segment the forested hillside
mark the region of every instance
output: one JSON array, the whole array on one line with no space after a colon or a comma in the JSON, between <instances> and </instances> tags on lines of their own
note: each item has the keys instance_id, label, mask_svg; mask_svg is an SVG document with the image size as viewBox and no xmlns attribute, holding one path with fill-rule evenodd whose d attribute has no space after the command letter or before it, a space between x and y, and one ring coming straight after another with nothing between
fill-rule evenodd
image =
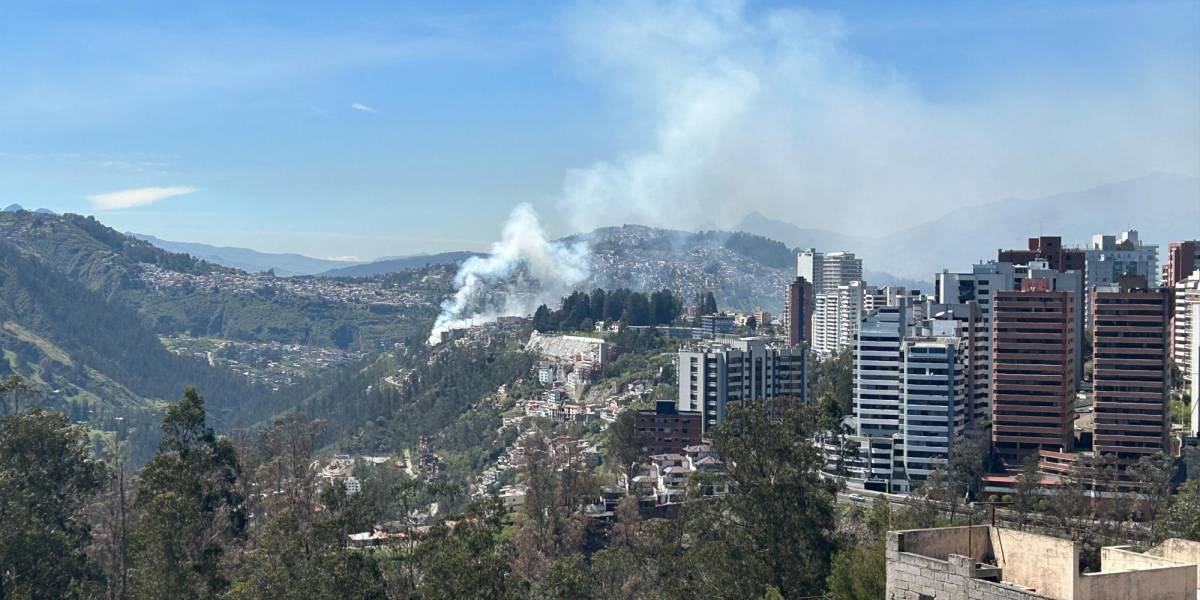
<instances>
[{"instance_id":1,"label":"forested hillside","mask_svg":"<svg viewBox=\"0 0 1200 600\"><path fill-rule=\"evenodd\" d=\"M20 211L0 213L0 235L18 248L41 259L45 265L99 294L102 300L120 302L139 311L158 334L179 334L336 347L361 346L363 350L386 345L416 334L434 314L436 304L447 291L453 267L439 267L390 275L379 280L378 287L413 289L414 300L402 307L380 303L339 301L335 294L321 295L319 288L312 298L279 292L283 280L264 275L254 277L185 255L164 251L142 240L117 232L91 217L68 214L59 216ZM142 275L148 267L179 275L183 282L175 287L149 286ZM212 284L221 277L255 281L251 290ZM347 284L331 281L322 285L335 291Z\"/></svg>"},{"instance_id":2,"label":"forested hillside","mask_svg":"<svg viewBox=\"0 0 1200 600\"><path fill-rule=\"evenodd\" d=\"M47 404L81 421L87 421L100 431L117 431L120 417L146 455L152 448L163 403L179 396L187 385L199 385L208 391L212 417L223 428L249 424L276 412L285 406L282 396L252 385L228 370L211 368L204 361L169 353L135 311L117 302L107 302L96 292L48 267L41 259L26 255L7 242L0 242L0 340L4 355L0 368L5 374L18 374L43 392Z\"/></svg>"}]
</instances>

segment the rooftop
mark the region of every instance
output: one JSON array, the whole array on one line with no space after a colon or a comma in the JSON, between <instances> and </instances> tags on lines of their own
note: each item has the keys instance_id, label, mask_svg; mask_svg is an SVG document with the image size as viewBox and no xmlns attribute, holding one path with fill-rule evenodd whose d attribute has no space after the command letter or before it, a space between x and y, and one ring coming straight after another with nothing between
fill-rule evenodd
<instances>
[{"instance_id":1,"label":"rooftop","mask_svg":"<svg viewBox=\"0 0 1200 600\"><path fill-rule=\"evenodd\" d=\"M887 543L888 597L903 598L934 597L941 599L1009 598L1015 600L1111 600L1136 598L1146 600L1189 600L1196 597L1197 581L1196 559L1200 556L1200 543L1181 540L1170 540L1147 553L1137 553L1125 545L1101 548L1099 571L1085 572L1080 548L1075 542L1038 534L990 526L967 526L889 532Z\"/></svg>"}]
</instances>

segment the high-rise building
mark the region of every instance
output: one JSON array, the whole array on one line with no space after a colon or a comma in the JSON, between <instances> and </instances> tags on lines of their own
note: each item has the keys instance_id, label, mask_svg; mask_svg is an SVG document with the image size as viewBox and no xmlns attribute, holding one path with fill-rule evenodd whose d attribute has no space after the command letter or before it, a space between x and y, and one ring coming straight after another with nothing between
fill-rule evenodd
<instances>
[{"instance_id":1,"label":"high-rise building","mask_svg":"<svg viewBox=\"0 0 1200 600\"><path fill-rule=\"evenodd\" d=\"M1070 448L1073 431L1071 418L1076 378L1075 289L1059 290L1053 278L1023 279L1020 291L995 291L992 321L992 434L994 454L1010 468L1018 468L1026 455L1042 449L1063 451Z\"/></svg>"},{"instance_id":2,"label":"high-rise building","mask_svg":"<svg viewBox=\"0 0 1200 600\"><path fill-rule=\"evenodd\" d=\"M1200 266L1200 240L1186 241L1168 243L1168 261L1162 268L1161 285L1165 287L1170 287L1187 277Z\"/></svg>"},{"instance_id":3,"label":"high-rise building","mask_svg":"<svg viewBox=\"0 0 1200 600\"><path fill-rule=\"evenodd\" d=\"M1078 249L1063 249L1060 236L1041 236L1028 239L1027 249L998 250L997 262L1010 263L1015 265L1026 264L1036 261L1044 261L1050 270L1065 271L1074 270L1084 272L1086 264L1084 252Z\"/></svg>"},{"instance_id":4,"label":"high-rise building","mask_svg":"<svg viewBox=\"0 0 1200 600\"><path fill-rule=\"evenodd\" d=\"M1097 234L1093 236L1091 244L1084 252L1085 258L1085 289L1089 291L1094 288L1117 283L1120 275L1140 275L1153 282L1158 274L1158 246L1141 244L1136 230L1127 230L1118 236Z\"/></svg>"},{"instance_id":5,"label":"high-rise building","mask_svg":"<svg viewBox=\"0 0 1200 600\"><path fill-rule=\"evenodd\" d=\"M1167 353L1168 293L1163 289L1149 289L1144 276L1121 277L1118 291L1106 292L1097 290L1093 295L1093 403L1095 422L1093 449L1099 455L1116 456L1119 465L1130 465L1141 457L1169 450L1169 423Z\"/></svg>"},{"instance_id":6,"label":"high-rise building","mask_svg":"<svg viewBox=\"0 0 1200 600\"><path fill-rule=\"evenodd\" d=\"M950 327L940 331L926 331L921 335L906 337L901 344L900 399L902 428L894 451L893 490L907 492L923 483L935 469L948 463L954 444L961 439L968 420L966 358L969 352L955 328ZM947 321L932 321L934 325L954 325Z\"/></svg>"},{"instance_id":7,"label":"high-rise building","mask_svg":"<svg viewBox=\"0 0 1200 600\"><path fill-rule=\"evenodd\" d=\"M864 454L854 461L856 485L905 493L921 484L931 472L948 461L952 447L961 437L970 417L971 323L952 318L953 311L942 307L918 307L901 298L896 305L882 307L865 318L857 333L854 351L853 390L855 433L853 440ZM941 318L923 318L928 313L938 314Z\"/></svg>"},{"instance_id":8,"label":"high-rise building","mask_svg":"<svg viewBox=\"0 0 1200 600\"><path fill-rule=\"evenodd\" d=\"M856 420L856 435L875 438L890 438L899 431L901 342L908 334L911 328L911 312L907 306L890 306L881 308L864 319L855 338L853 377L853 407Z\"/></svg>"},{"instance_id":9,"label":"high-rise building","mask_svg":"<svg viewBox=\"0 0 1200 600\"><path fill-rule=\"evenodd\" d=\"M799 253L797 257L797 276L802 277L811 283L815 293L823 293L854 282L863 280L862 261L851 252L838 251L824 254L810 248Z\"/></svg>"},{"instance_id":10,"label":"high-rise building","mask_svg":"<svg viewBox=\"0 0 1200 600\"><path fill-rule=\"evenodd\" d=\"M918 302L921 298L920 290L907 290L902 286L885 286L881 287L867 286L864 290L863 308L864 314L872 312L878 308L885 306L893 306L898 304L900 298L907 298L909 302Z\"/></svg>"},{"instance_id":11,"label":"high-rise building","mask_svg":"<svg viewBox=\"0 0 1200 600\"><path fill-rule=\"evenodd\" d=\"M1190 347L1191 365L1200 365L1200 303L1191 306L1190 325L1191 323ZM1200 376L1193 376L1190 386L1192 400L1191 405L1191 431L1192 435L1200 436Z\"/></svg>"},{"instance_id":12,"label":"high-rise building","mask_svg":"<svg viewBox=\"0 0 1200 600\"><path fill-rule=\"evenodd\" d=\"M824 290L824 255L813 248L809 248L798 253L797 258L797 270L796 275L811 283L815 294Z\"/></svg>"},{"instance_id":13,"label":"high-rise building","mask_svg":"<svg viewBox=\"0 0 1200 600\"><path fill-rule=\"evenodd\" d=\"M794 346L812 341L812 325L814 298L813 288L810 282L802 277L798 276L788 285L785 302L785 310L783 316L783 325L787 333L788 344Z\"/></svg>"},{"instance_id":14,"label":"high-rise building","mask_svg":"<svg viewBox=\"0 0 1200 600\"><path fill-rule=\"evenodd\" d=\"M1173 295L1173 309L1169 327L1170 345L1170 357L1179 368L1184 381L1185 388L1197 379L1197 370L1200 366L1191 357L1191 347L1193 324L1193 307L1200 304L1200 270L1196 270L1188 277L1175 283L1173 288L1168 288Z\"/></svg>"},{"instance_id":15,"label":"high-rise building","mask_svg":"<svg viewBox=\"0 0 1200 600\"><path fill-rule=\"evenodd\" d=\"M796 398L801 401L807 399L805 348L788 346L768 338L755 337L741 339L731 343L716 342L700 343L678 352L678 390L677 411L700 411L703 416L703 431L707 431L722 421L730 408L742 402L784 396Z\"/></svg>"},{"instance_id":16,"label":"high-rise building","mask_svg":"<svg viewBox=\"0 0 1200 600\"><path fill-rule=\"evenodd\" d=\"M937 273L936 280L935 301L942 304L960 304L973 303L977 306L979 322L977 326L975 349L975 373L976 381L972 392L976 418L990 418L991 391L992 320L993 316L994 293L998 291L1010 291L1017 288L1017 278L1014 266L1008 263L989 262L974 265L970 273Z\"/></svg>"},{"instance_id":17,"label":"high-rise building","mask_svg":"<svg viewBox=\"0 0 1200 600\"><path fill-rule=\"evenodd\" d=\"M812 349L821 356L829 356L851 347L859 324L864 313L864 285L858 280L814 295L814 305L812 317Z\"/></svg>"},{"instance_id":18,"label":"high-rise building","mask_svg":"<svg viewBox=\"0 0 1200 600\"><path fill-rule=\"evenodd\" d=\"M853 252L838 251L828 253L824 256L822 284L823 290L827 291L842 286L848 285L854 282L863 282L863 271L862 260L857 258Z\"/></svg>"}]
</instances>

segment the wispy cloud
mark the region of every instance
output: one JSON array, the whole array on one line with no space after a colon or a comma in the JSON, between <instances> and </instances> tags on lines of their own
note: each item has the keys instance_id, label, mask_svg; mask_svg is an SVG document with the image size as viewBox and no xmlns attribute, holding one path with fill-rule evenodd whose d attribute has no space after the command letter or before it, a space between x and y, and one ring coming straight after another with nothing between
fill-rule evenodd
<instances>
[{"instance_id":1,"label":"wispy cloud","mask_svg":"<svg viewBox=\"0 0 1200 600\"><path fill-rule=\"evenodd\" d=\"M327 260L343 262L361 262L360 257L353 255L347 255L343 256L333 256L328 258Z\"/></svg>"},{"instance_id":2,"label":"wispy cloud","mask_svg":"<svg viewBox=\"0 0 1200 600\"><path fill-rule=\"evenodd\" d=\"M370 113L374 113L377 111L375 109L362 103L355 102L350 104L350 108L354 110L364 112Z\"/></svg>"},{"instance_id":3,"label":"wispy cloud","mask_svg":"<svg viewBox=\"0 0 1200 600\"><path fill-rule=\"evenodd\" d=\"M151 187L135 188L86 196L93 207L100 210L118 210L143 206L149 206L167 198L193 193L198 189L186 186L165 186L161 187Z\"/></svg>"}]
</instances>

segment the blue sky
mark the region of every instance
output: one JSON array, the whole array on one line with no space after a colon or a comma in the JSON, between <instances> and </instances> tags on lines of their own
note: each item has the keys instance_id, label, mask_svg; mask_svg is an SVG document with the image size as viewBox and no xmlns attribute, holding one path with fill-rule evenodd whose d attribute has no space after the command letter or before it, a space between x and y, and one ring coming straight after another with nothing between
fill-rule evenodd
<instances>
[{"instance_id":1,"label":"blue sky","mask_svg":"<svg viewBox=\"0 0 1200 600\"><path fill-rule=\"evenodd\" d=\"M953 207L1014 196L1042 196L1160 170L1200 175L1200 2L809 2L538 3L526 2L353 3L7 3L0 34L0 202L90 214L117 228L173 239L355 258L487 246L514 205L531 202L554 235L621 221L675 226L730 225L751 209L806 226L874 232L927 220Z\"/></svg>"}]
</instances>

